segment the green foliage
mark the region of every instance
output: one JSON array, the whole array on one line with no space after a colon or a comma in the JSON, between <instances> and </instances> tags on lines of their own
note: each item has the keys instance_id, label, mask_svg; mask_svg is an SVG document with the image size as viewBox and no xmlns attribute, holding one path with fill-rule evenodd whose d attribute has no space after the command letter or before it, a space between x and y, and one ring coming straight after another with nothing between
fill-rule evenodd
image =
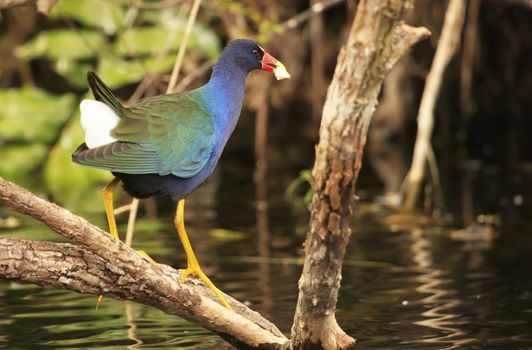
<instances>
[{"instance_id":1,"label":"green foliage","mask_svg":"<svg viewBox=\"0 0 532 350\"><path fill-rule=\"evenodd\" d=\"M86 27L73 29L67 28L53 29L41 32L32 39L17 48L16 52L19 58L27 60L41 58L49 60L57 73L65 78L75 87L86 86L85 77L87 70L96 70L109 86L114 88L137 82L149 73L161 74L171 69L185 30L186 20L174 6L164 11L144 11L127 9L127 7L120 7L120 3L101 0L69 0L59 2L52 12L53 18L69 18ZM200 24L196 24L189 39L188 49L190 53L199 52L199 56L209 59L217 56L221 49L220 41L213 31ZM87 64L88 60L94 61L97 65Z\"/></svg>"},{"instance_id":2,"label":"green foliage","mask_svg":"<svg viewBox=\"0 0 532 350\"><path fill-rule=\"evenodd\" d=\"M142 61L136 60L131 61L119 60L105 57L100 60L100 64L98 70L98 74L110 88L115 88L139 81L146 75L146 67L152 67L151 71L155 73L162 73L171 69L174 63L174 57L167 56L160 60L152 57Z\"/></svg>"},{"instance_id":3,"label":"green foliage","mask_svg":"<svg viewBox=\"0 0 532 350\"><path fill-rule=\"evenodd\" d=\"M101 203L101 192L94 189L95 185L103 187L104 184L109 182L113 177L110 173L97 169L81 166L71 161L71 154L83 140L83 133L79 123L79 113L77 113L75 118L72 118L64 130L59 140L52 148L46 161L43 172L45 187L53 196L55 200L60 202L69 207L74 207L85 212L97 210L101 210L100 206L95 206L94 203Z\"/></svg>"},{"instance_id":4,"label":"green foliage","mask_svg":"<svg viewBox=\"0 0 532 350\"><path fill-rule=\"evenodd\" d=\"M97 28L103 31L105 34L110 35L114 34L117 30L117 24L115 18L119 19L124 16L124 10L118 6L116 1L100 0L68 0L64 1L58 1L54 7L52 13L50 14L52 18L70 18L85 26Z\"/></svg>"},{"instance_id":5,"label":"green foliage","mask_svg":"<svg viewBox=\"0 0 532 350\"><path fill-rule=\"evenodd\" d=\"M75 107L75 96L72 94L67 94L58 97L39 89L27 87L19 89L0 90L0 101L2 101L2 107L0 110L0 139L8 141L13 141L35 143L35 142L46 143L50 142L56 138L58 133L70 115Z\"/></svg>"},{"instance_id":6,"label":"green foliage","mask_svg":"<svg viewBox=\"0 0 532 350\"><path fill-rule=\"evenodd\" d=\"M132 28L122 34L117 40L114 47L114 51L120 55L156 55L161 52L161 47L166 48L172 52L177 52L185 31L186 21L184 18L175 18L172 28L168 29L156 26L152 26L136 28ZM200 25L196 25L189 39L188 47L192 49L199 49L206 57L211 58L216 57L220 51L220 46L219 41L212 31L207 30Z\"/></svg>"},{"instance_id":7,"label":"green foliage","mask_svg":"<svg viewBox=\"0 0 532 350\"><path fill-rule=\"evenodd\" d=\"M46 154L47 147L41 143L33 143L35 144L14 145L2 146L0 149L0 157L2 160L0 163L0 175L6 179L15 181L20 185L35 190L39 190L38 182L33 173L42 162Z\"/></svg>"},{"instance_id":8,"label":"green foliage","mask_svg":"<svg viewBox=\"0 0 532 350\"><path fill-rule=\"evenodd\" d=\"M225 229L218 228L216 229L212 229L208 232L210 236L218 241L223 242L227 242L240 241L245 240L249 238L247 234L245 232Z\"/></svg>"},{"instance_id":9,"label":"green foliage","mask_svg":"<svg viewBox=\"0 0 532 350\"><path fill-rule=\"evenodd\" d=\"M14 50L16 57L21 61L39 61L39 65L45 64L78 91L87 89L86 74L89 70L95 71L114 89L139 82L148 74L164 74L171 70L184 33L187 19L186 14L179 6L172 6L164 10L135 8L130 1L84 0L66 0L57 2L48 18L50 22L45 29L40 28ZM112 177L108 172L81 166L71 162L71 154L84 139L79 123L78 102L83 97L68 93L58 96L25 84L22 88L0 90L2 105L0 112L0 154L0 175L37 191L50 193L54 199L65 205L86 210L103 208L93 204L101 201L99 188ZM220 40L214 31L196 21L189 40L184 69L193 69L195 62L216 57L221 49ZM39 86L54 86L52 82L39 82Z\"/></svg>"},{"instance_id":10,"label":"green foliage","mask_svg":"<svg viewBox=\"0 0 532 350\"><path fill-rule=\"evenodd\" d=\"M28 60L41 57L54 61L65 60L77 60L90 58L94 56L101 47L104 41L103 35L99 32L87 30L73 30L61 28L42 32L16 50L16 54L20 58Z\"/></svg>"},{"instance_id":11,"label":"green foliage","mask_svg":"<svg viewBox=\"0 0 532 350\"><path fill-rule=\"evenodd\" d=\"M290 183L286 189L285 194L287 197L291 197L295 196L296 192L299 188L305 184L308 188L304 196L305 203L310 203L312 199L313 192L313 184L312 173L310 169L307 169L300 171L299 176Z\"/></svg>"},{"instance_id":12,"label":"green foliage","mask_svg":"<svg viewBox=\"0 0 532 350\"><path fill-rule=\"evenodd\" d=\"M26 87L21 89L0 90L0 100L4 106L0 111L0 140L5 144L0 149L0 175L8 179L15 181L23 186L36 190L40 190L40 177L35 175L47 156L48 144L54 141L58 136L63 126L75 107L75 96L71 94L66 94L62 96L56 96L35 88Z\"/></svg>"}]
</instances>

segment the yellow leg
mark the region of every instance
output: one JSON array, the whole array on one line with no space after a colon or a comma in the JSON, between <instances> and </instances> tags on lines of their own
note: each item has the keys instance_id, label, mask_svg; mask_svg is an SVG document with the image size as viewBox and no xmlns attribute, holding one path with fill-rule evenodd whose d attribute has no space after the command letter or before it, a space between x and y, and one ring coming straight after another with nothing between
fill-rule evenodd
<instances>
[{"instance_id":1,"label":"yellow leg","mask_svg":"<svg viewBox=\"0 0 532 350\"><path fill-rule=\"evenodd\" d=\"M184 248L187 258L187 268L181 270L181 282L184 282L189 275L195 276L201 279L217 296L221 302L228 310L233 311L233 308L228 303L223 295L220 291L203 272L196 258L186 232L184 222L184 214L185 200L183 199L178 202L174 223L180 239Z\"/></svg>"},{"instance_id":2,"label":"yellow leg","mask_svg":"<svg viewBox=\"0 0 532 350\"><path fill-rule=\"evenodd\" d=\"M116 221L114 214L113 197L114 190L116 186L120 181L116 176L113 180L102 189L104 205L105 210L108 222L109 230L110 234L117 239L119 239L117 228ZM103 302L104 296L102 293L98 298L96 309L97 310Z\"/></svg>"},{"instance_id":3,"label":"yellow leg","mask_svg":"<svg viewBox=\"0 0 532 350\"><path fill-rule=\"evenodd\" d=\"M110 232L115 238L119 239L116 222L114 214L113 199L113 193L116 186L121 180L115 177L109 184L105 186L102 190L103 194L104 205L108 222Z\"/></svg>"},{"instance_id":4,"label":"yellow leg","mask_svg":"<svg viewBox=\"0 0 532 350\"><path fill-rule=\"evenodd\" d=\"M111 182L104 187L102 191L103 195L104 205L108 222L110 234L117 239L119 239L114 211L113 196L115 187L121 180L115 177ZM145 257L153 264L157 267L159 266L145 251L139 251L137 252ZM102 295L99 295L96 307L97 310L102 303L104 298L103 293Z\"/></svg>"}]
</instances>

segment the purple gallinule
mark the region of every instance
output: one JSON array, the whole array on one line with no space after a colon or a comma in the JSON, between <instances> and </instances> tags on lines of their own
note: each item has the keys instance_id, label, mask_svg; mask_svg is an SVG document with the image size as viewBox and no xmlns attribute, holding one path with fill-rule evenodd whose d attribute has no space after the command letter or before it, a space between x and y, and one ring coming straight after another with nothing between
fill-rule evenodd
<instances>
[{"instance_id":1,"label":"purple gallinule","mask_svg":"<svg viewBox=\"0 0 532 350\"><path fill-rule=\"evenodd\" d=\"M131 107L124 107L95 73L88 72L88 82L96 100L85 100L80 103L81 123L85 133L85 143L81 144L72 155L72 160L77 163L111 171L115 177L104 189L104 203L110 232L114 237L118 236L113 210L113 189L121 181L125 190L133 197L144 198L156 195L168 196L178 203L174 223L187 257L187 268L182 270L181 281L189 275L197 276L213 290L226 308L231 308L221 293L202 271L193 251L184 227L184 212L185 198L203 183L212 174L227 141L234 129L241 113L246 77L251 70L258 69L272 72L278 80L290 77L284 65L251 40L240 39L232 42L224 49L214 67L210 81L200 88L182 93L172 93L149 98Z\"/></svg>"}]
</instances>

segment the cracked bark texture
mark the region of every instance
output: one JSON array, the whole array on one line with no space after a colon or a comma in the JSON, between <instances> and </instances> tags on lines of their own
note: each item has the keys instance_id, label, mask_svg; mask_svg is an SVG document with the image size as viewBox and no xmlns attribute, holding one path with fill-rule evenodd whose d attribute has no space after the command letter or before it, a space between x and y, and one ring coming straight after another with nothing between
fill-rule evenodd
<instances>
[{"instance_id":1,"label":"cracked bark texture","mask_svg":"<svg viewBox=\"0 0 532 350\"><path fill-rule=\"evenodd\" d=\"M305 259L302 276L299 282L299 296L292 331L292 344L294 349L344 349L354 344L355 340L346 334L338 325L335 318L335 312L341 277L341 269L346 246L350 235L349 222L355 200L355 186L361 164L369 123L376 106L378 94L385 76L397 61L418 41L429 36L430 32L424 28L412 28L399 20L412 6L412 0L364 0L359 3L356 15L346 43L340 51L335 72L325 102L320 130L320 140L316 150L316 158L313 170L314 191L309 229L305 243Z\"/></svg>"},{"instance_id":2,"label":"cracked bark texture","mask_svg":"<svg viewBox=\"0 0 532 350\"><path fill-rule=\"evenodd\" d=\"M189 277L185 283L179 282L179 272L171 267L162 265L158 268L125 244L109 234L63 208L38 197L26 190L0 177L0 204L26 215L33 217L43 222L55 231L76 244L28 240L12 237L0 237L0 278L22 282L34 283L46 288L59 288L98 295L102 294L117 299L130 300L160 309L164 312L178 316L203 326L240 349L286 349L289 345L289 341L272 323L229 296L225 296L236 312L231 312L219 304L214 293L199 280Z\"/></svg>"}]
</instances>

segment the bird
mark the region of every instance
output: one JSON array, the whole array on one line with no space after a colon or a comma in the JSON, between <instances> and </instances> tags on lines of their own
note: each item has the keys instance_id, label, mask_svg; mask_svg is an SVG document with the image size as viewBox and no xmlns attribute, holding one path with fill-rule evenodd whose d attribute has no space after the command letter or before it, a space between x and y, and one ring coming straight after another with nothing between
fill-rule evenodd
<instances>
[{"instance_id":1,"label":"bird","mask_svg":"<svg viewBox=\"0 0 532 350\"><path fill-rule=\"evenodd\" d=\"M119 240L113 206L113 195L115 187L121 182L125 191L133 197L141 199L153 196L167 196L177 203L174 225L186 253L187 267L181 271L181 282L191 275L198 277L215 293L222 304L228 309L233 310L221 292L202 271L191 245L184 224L185 199L208 179L216 167L227 141L235 128L242 109L246 78L252 70L263 70L273 73L277 80L291 78L285 66L254 41L247 39L238 39L229 43L222 51L206 84L196 89L179 93L170 93L148 98L130 107L123 106L112 92L94 72L87 72L88 84L96 100L85 99L80 104L80 120L84 135L84 142L72 153L72 162L109 171L114 175L113 180L103 188L103 198L110 234Z\"/></svg>"}]
</instances>

